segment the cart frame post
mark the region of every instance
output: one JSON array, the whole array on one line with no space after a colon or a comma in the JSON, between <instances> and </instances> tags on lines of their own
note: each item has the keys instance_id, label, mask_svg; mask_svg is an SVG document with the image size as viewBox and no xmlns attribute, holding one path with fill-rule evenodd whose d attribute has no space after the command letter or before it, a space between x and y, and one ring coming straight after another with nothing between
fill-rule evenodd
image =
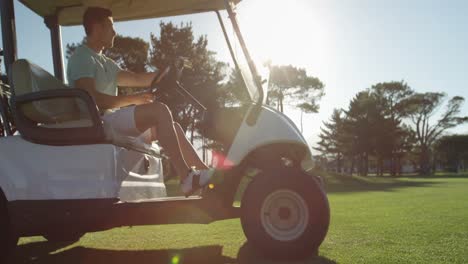
<instances>
[{"instance_id":1,"label":"cart frame post","mask_svg":"<svg viewBox=\"0 0 468 264\"><path fill-rule=\"evenodd\" d=\"M58 23L58 19L57 15L53 15L45 18L44 21L46 25L50 31L53 61L54 71L54 76L62 81L65 81L64 71L63 54L62 44L61 27Z\"/></svg>"},{"instance_id":2,"label":"cart frame post","mask_svg":"<svg viewBox=\"0 0 468 264\"><path fill-rule=\"evenodd\" d=\"M2 33L2 39L3 43L4 55L5 67L7 76L11 75L10 74L10 67L17 58L16 33L15 19L14 8L13 0L0 0L0 10Z\"/></svg>"}]
</instances>

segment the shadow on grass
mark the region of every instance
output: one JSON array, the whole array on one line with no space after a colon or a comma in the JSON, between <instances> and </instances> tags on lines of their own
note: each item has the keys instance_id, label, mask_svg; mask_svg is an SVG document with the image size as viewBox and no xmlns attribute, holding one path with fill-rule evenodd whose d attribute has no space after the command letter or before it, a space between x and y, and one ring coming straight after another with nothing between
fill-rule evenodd
<instances>
[{"instance_id":1,"label":"shadow on grass","mask_svg":"<svg viewBox=\"0 0 468 264\"><path fill-rule=\"evenodd\" d=\"M395 189L401 188L416 187L425 187L438 184L437 182L429 181L411 181L411 177L400 178L382 177L360 177L354 176L333 174L325 177L325 188L328 193L360 192L371 191L391 191Z\"/></svg>"},{"instance_id":2,"label":"shadow on grass","mask_svg":"<svg viewBox=\"0 0 468 264\"><path fill-rule=\"evenodd\" d=\"M142 264L146 263L193 264L203 263L210 264L223 264L236 263L236 260L222 255L222 246L216 246L197 247L184 249L154 250L116 250L88 248L79 246L70 248L54 254L53 252L60 249L63 245L43 241L41 242L30 243L18 246L15 257L10 260L10 263L33 263L37 264L48 263L61 263L74 264L83 263L90 264L105 263L122 264L135 263Z\"/></svg>"},{"instance_id":3,"label":"shadow on grass","mask_svg":"<svg viewBox=\"0 0 468 264\"><path fill-rule=\"evenodd\" d=\"M468 178L468 173L466 172L462 172L464 173L437 173L434 175L416 175L408 177L406 178L414 178L431 179L438 179L442 178L447 179Z\"/></svg>"},{"instance_id":4,"label":"shadow on grass","mask_svg":"<svg viewBox=\"0 0 468 264\"><path fill-rule=\"evenodd\" d=\"M336 264L336 262L328 259L328 258L321 256L314 256L304 260L285 260L283 261L271 260L257 253L247 241L240 249L238 255L237 260L237 264ZM294 256L290 256L291 259L294 259Z\"/></svg>"},{"instance_id":5,"label":"shadow on grass","mask_svg":"<svg viewBox=\"0 0 468 264\"><path fill-rule=\"evenodd\" d=\"M256 254L254 250L246 243L242 246L236 259L222 255L222 246L218 245L180 249L156 250L118 250L87 248L79 246L66 249L57 253L53 253L68 245L43 241L19 245L13 257L8 263L33 263L37 264L54 263L80 264L85 263L89 264L106 263L121 264L134 263L143 264L147 263L191 264L274 264L284 264L288 263L301 264L333 264L334 262L323 257L317 257L302 261L276 261L270 260Z\"/></svg>"}]
</instances>

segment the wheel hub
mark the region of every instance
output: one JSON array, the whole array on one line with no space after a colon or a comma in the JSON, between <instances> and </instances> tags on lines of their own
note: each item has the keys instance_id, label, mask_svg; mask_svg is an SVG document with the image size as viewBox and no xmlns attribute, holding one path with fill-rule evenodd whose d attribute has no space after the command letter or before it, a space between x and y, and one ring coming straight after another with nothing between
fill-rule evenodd
<instances>
[{"instance_id":1,"label":"wheel hub","mask_svg":"<svg viewBox=\"0 0 468 264\"><path fill-rule=\"evenodd\" d=\"M302 235L306 229L309 221L309 210L305 201L298 193L291 190L285 190L277 190L266 197L261 208L261 222L266 232L273 238L280 241L288 241L296 239Z\"/></svg>"},{"instance_id":2,"label":"wheel hub","mask_svg":"<svg viewBox=\"0 0 468 264\"><path fill-rule=\"evenodd\" d=\"M281 207L280 209L279 207L279 210L278 214L281 220L286 220L291 216L291 212L289 208L285 207Z\"/></svg>"}]
</instances>

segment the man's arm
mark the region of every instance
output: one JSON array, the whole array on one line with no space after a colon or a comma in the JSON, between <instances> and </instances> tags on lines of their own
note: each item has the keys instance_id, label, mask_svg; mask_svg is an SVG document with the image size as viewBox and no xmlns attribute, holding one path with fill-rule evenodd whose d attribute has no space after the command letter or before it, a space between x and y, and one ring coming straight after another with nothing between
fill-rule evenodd
<instances>
[{"instance_id":1,"label":"man's arm","mask_svg":"<svg viewBox=\"0 0 468 264\"><path fill-rule=\"evenodd\" d=\"M88 92L92 96L96 103L99 109L109 109L123 107L130 105L138 105L152 102L152 94L142 94L122 96L112 96L98 92L95 87L95 82L94 78L81 78L75 81L75 88L79 88L84 90Z\"/></svg>"},{"instance_id":2,"label":"man's arm","mask_svg":"<svg viewBox=\"0 0 468 264\"><path fill-rule=\"evenodd\" d=\"M156 77L157 73L158 72L142 73L134 73L129 71L125 71L123 70L118 72L117 77L117 82L118 86L132 87L147 88L151 85L152 80Z\"/></svg>"}]
</instances>

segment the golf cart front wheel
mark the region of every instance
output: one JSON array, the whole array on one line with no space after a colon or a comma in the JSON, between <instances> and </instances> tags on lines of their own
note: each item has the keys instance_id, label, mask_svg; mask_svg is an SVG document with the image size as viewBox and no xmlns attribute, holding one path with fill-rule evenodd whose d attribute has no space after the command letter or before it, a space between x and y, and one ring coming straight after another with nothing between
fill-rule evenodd
<instances>
[{"instance_id":1,"label":"golf cart front wheel","mask_svg":"<svg viewBox=\"0 0 468 264\"><path fill-rule=\"evenodd\" d=\"M317 253L320 245L324 239L328 230L329 220L329 207L327 198L320 184L314 177L294 168L286 168L271 172L264 172L254 178L245 191L241 205L241 221L244 232L249 242L262 254L268 257L278 259L302 259Z\"/></svg>"}]
</instances>

